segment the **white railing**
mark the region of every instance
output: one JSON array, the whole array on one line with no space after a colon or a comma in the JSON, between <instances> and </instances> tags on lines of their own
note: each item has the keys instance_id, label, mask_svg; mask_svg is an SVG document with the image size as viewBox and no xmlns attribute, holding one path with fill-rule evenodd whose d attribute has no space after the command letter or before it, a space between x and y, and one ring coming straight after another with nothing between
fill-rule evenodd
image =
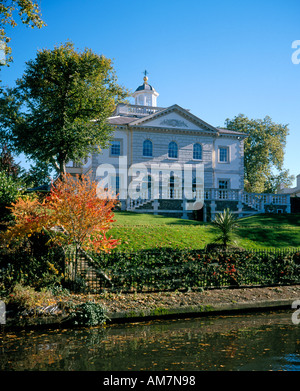
<instances>
[{"instance_id":1,"label":"white railing","mask_svg":"<svg viewBox=\"0 0 300 391\"><path fill-rule=\"evenodd\" d=\"M166 199L182 199L182 189L178 188L168 188L168 198Z\"/></svg>"},{"instance_id":2,"label":"white railing","mask_svg":"<svg viewBox=\"0 0 300 391\"><path fill-rule=\"evenodd\" d=\"M134 210L139 207L143 206L145 204L150 201L150 198L148 196L148 191L146 192L141 192L141 194L139 198L137 199L128 199L127 209L130 210Z\"/></svg>"},{"instance_id":3,"label":"white railing","mask_svg":"<svg viewBox=\"0 0 300 391\"><path fill-rule=\"evenodd\" d=\"M192 192L193 199L212 201L236 201L248 206L258 212L264 212L267 205L290 205L290 196L285 194L275 194L253 193L247 193L237 189L219 189L212 188L208 189L197 189ZM133 210L152 200L150 196L150 192L147 190L142 192L139 198L135 200L128 200L128 208ZM157 198L162 199L181 200L183 197L183 189L169 187L165 193Z\"/></svg>"},{"instance_id":4,"label":"white railing","mask_svg":"<svg viewBox=\"0 0 300 391\"><path fill-rule=\"evenodd\" d=\"M239 201L240 197L240 193L239 190L231 189L212 189L211 194L213 200L222 200Z\"/></svg>"},{"instance_id":5,"label":"white railing","mask_svg":"<svg viewBox=\"0 0 300 391\"><path fill-rule=\"evenodd\" d=\"M249 193L236 189L216 189L204 189L205 199L218 201L219 200L240 201L250 206L257 208L262 204L289 205L289 196L282 194L275 194L253 193Z\"/></svg>"},{"instance_id":6,"label":"white railing","mask_svg":"<svg viewBox=\"0 0 300 391\"><path fill-rule=\"evenodd\" d=\"M244 193L243 191L242 196L242 203L253 209L257 210L255 211L260 211L264 210L264 206L265 202L264 201L265 199L263 195L262 194L250 193Z\"/></svg>"},{"instance_id":7,"label":"white railing","mask_svg":"<svg viewBox=\"0 0 300 391\"><path fill-rule=\"evenodd\" d=\"M253 193L249 193L243 192L242 195L242 202L252 208L258 211L264 211L265 207L265 205L288 205L290 204L290 200L288 196L287 195L275 194Z\"/></svg>"},{"instance_id":8,"label":"white railing","mask_svg":"<svg viewBox=\"0 0 300 391\"><path fill-rule=\"evenodd\" d=\"M240 199L240 191L238 190L232 189L216 189L213 188L209 189L198 189L192 192L195 199L200 199L216 201L221 200L239 201Z\"/></svg>"},{"instance_id":9,"label":"white railing","mask_svg":"<svg viewBox=\"0 0 300 391\"><path fill-rule=\"evenodd\" d=\"M148 115L153 114L159 111L163 110L163 108L151 106L145 106L133 105L127 104L129 105L122 105L118 106L116 111L116 115L120 114L135 115Z\"/></svg>"}]
</instances>

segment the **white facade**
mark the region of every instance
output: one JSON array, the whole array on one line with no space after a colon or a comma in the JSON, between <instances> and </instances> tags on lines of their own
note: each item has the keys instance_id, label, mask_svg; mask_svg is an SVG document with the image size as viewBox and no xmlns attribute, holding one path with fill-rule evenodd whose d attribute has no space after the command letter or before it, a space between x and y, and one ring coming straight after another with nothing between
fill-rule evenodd
<instances>
[{"instance_id":1,"label":"white facade","mask_svg":"<svg viewBox=\"0 0 300 391\"><path fill-rule=\"evenodd\" d=\"M247 205L248 209L244 214L252 212L264 211L264 202L256 195L244 195L243 191L244 183L244 141L246 134L215 127L207 123L176 104L166 108L157 107L157 100L158 94L153 87L149 85L145 76L143 85L139 86L133 94L135 101L134 105L119 104L113 116L108 119L109 123L115 128L113 141L110 147L92 156L82 169L81 173L92 172L92 178L102 182L103 188L112 187L119 194L123 209L132 210L139 212L182 214L185 218L191 216L182 188L187 184L184 180L184 167L188 167L192 171L193 190L199 189L193 185L201 183L200 175L197 167L202 167L204 171L204 183L202 183L202 196L204 200L204 221L209 210L210 218L228 206L242 217L243 207ZM142 178L138 198L131 200L128 194L123 192L124 188L128 189L136 175ZM163 176L162 167L170 167L169 176ZM142 165L140 171L129 171L137 164ZM282 204L287 205L290 200L281 199ZM69 166L69 172L75 169ZM273 202L270 195L268 202Z\"/></svg>"}]
</instances>

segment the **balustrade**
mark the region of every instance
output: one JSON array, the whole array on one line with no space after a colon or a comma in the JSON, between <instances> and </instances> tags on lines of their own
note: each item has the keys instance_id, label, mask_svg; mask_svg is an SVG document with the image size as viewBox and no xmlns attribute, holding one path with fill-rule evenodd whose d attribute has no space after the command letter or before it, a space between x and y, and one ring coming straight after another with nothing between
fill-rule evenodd
<instances>
[{"instance_id":1,"label":"balustrade","mask_svg":"<svg viewBox=\"0 0 300 391\"><path fill-rule=\"evenodd\" d=\"M116 114L139 115L149 115L162 110L164 108L149 106L129 105L122 105L118 107L117 110Z\"/></svg>"},{"instance_id":2,"label":"balustrade","mask_svg":"<svg viewBox=\"0 0 300 391\"><path fill-rule=\"evenodd\" d=\"M266 205L290 205L289 195L281 194L248 193L237 189L218 189L214 188L206 189L203 188L192 191L193 199L212 201L235 201L240 202L257 211L264 212ZM176 200L183 199L184 189L169 187L166 192L162 193L168 197L160 195L159 199L172 199ZM134 209L142 205L151 200L151 194L147 191L143 191L138 199L129 201L130 209Z\"/></svg>"}]
</instances>

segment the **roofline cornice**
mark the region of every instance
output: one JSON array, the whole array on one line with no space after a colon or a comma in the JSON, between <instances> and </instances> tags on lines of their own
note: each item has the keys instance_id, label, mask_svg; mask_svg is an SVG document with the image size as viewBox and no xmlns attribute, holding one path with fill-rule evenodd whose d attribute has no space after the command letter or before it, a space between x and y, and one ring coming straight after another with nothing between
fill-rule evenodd
<instances>
[{"instance_id":1,"label":"roofline cornice","mask_svg":"<svg viewBox=\"0 0 300 391\"><path fill-rule=\"evenodd\" d=\"M137 125L141 123L145 123L149 121L154 118L157 118L174 111L179 113L185 118L191 122L194 123L199 126L203 126L210 130L219 134L219 133L218 129L207 123L189 112L176 104L173 105L165 109L152 114L143 118L140 118L135 121L132 122L131 125Z\"/></svg>"},{"instance_id":2,"label":"roofline cornice","mask_svg":"<svg viewBox=\"0 0 300 391\"><path fill-rule=\"evenodd\" d=\"M236 138L240 139L241 138L245 139L247 136L248 135L234 134L229 134L229 133L227 134L219 133L219 136L225 138Z\"/></svg>"},{"instance_id":3,"label":"roofline cornice","mask_svg":"<svg viewBox=\"0 0 300 391\"><path fill-rule=\"evenodd\" d=\"M127 124L129 125L125 125L131 130L142 131L151 131L157 133L169 133L184 134L197 135L202 134L207 136L214 137L214 138L219 136L219 133L215 133L209 130L204 130L194 129L196 130L191 129L175 128L161 127L147 126L143 125L143 126L136 125L132 126L131 124Z\"/></svg>"}]
</instances>

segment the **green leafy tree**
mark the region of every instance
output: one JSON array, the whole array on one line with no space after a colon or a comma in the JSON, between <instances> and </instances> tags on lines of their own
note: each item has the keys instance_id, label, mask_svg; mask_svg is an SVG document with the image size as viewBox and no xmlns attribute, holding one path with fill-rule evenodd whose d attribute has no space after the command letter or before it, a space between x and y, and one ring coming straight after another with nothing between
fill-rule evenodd
<instances>
[{"instance_id":1,"label":"green leafy tree","mask_svg":"<svg viewBox=\"0 0 300 391\"><path fill-rule=\"evenodd\" d=\"M273 173L268 177L266 182L265 185L265 191L269 193L275 193L281 186L286 187L291 187L295 178L293 175L290 175L289 170L283 170L278 173Z\"/></svg>"},{"instance_id":2,"label":"green leafy tree","mask_svg":"<svg viewBox=\"0 0 300 391\"><path fill-rule=\"evenodd\" d=\"M21 180L19 176L22 170L20 166L15 161L13 156L11 152L8 148L6 144L4 144L1 149L0 156L0 220L7 222L11 220L11 214L8 208L21 194L20 190L22 186ZM4 227L0 222L0 230Z\"/></svg>"},{"instance_id":3,"label":"green leafy tree","mask_svg":"<svg viewBox=\"0 0 300 391\"><path fill-rule=\"evenodd\" d=\"M25 71L21 79L17 80L17 87L6 96L14 103L14 107L18 109L18 115L15 115L15 120L9 123L15 146L18 152L22 152L35 161L50 163L58 173L66 173L66 163L71 160L79 162L93 152L99 151L99 147L107 148L113 129L106 120L113 112L117 103L125 98L127 93L117 82L111 60L94 53L89 49L80 52L76 51L72 43L68 42L51 50L45 49L38 51L36 58L27 62Z\"/></svg>"},{"instance_id":4,"label":"green leafy tree","mask_svg":"<svg viewBox=\"0 0 300 391\"><path fill-rule=\"evenodd\" d=\"M29 169L26 171L24 171L21 177L26 187L29 188L27 187L33 188L41 186L50 185L52 180L53 180L53 171L50 166L46 163L42 162L36 162L32 164L31 164Z\"/></svg>"},{"instance_id":5,"label":"green leafy tree","mask_svg":"<svg viewBox=\"0 0 300 391\"><path fill-rule=\"evenodd\" d=\"M246 192L266 192L273 191L279 179L284 180L284 184L290 184L293 179L283 167L284 155L284 151L286 143L286 138L289 132L288 126L274 123L268 115L263 120L259 119L248 119L245 115L241 114L232 119L226 119L225 123L227 128L231 130L247 133L248 135L244 143L244 183ZM279 173L274 175L274 171Z\"/></svg>"},{"instance_id":6,"label":"green leafy tree","mask_svg":"<svg viewBox=\"0 0 300 391\"><path fill-rule=\"evenodd\" d=\"M11 50L9 43L11 39L7 35L7 28L16 27L18 19L24 24L32 28L36 27L41 29L45 24L41 17L41 13L40 8L37 1L29 0L0 0L0 49L5 58L1 57L0 65L8 65L12 61ZM19 15L16 19L15 15Z\"/></svg>"},{"instance_id":7,"label":"green leafy tree","mask_svg":"<svg viewBox=\"0 0 300 391\"><path fill-rule=\"evenodd\" d=\"M0 171L0 219L1 223L9 221L11 218L11 214L8 208L21 194L20 191L20 184L13 177L8 175L5 171ZM3 224L0 224L0 229L3 229Z\"/></svg>"},{"instance_id":8,"label":"green leafy tree","mask_svg":"<svg viewBox=\"0 0 300 391\"><path fill-rule=\"evenodd\" d=\"M5 172L7 176L11 176L14 180L15 179L17 178L21 171L21 169L20 165L16 163L13 156L11 152L8 148L6 144L4 144L0 153L0 171L1 171Z\"/></svg>"},{"instance_id":9,"label":"green leafy tree","mask_svg":"<svg viewBox=\"0 0 300 391\"><path fill-rule=\"evenodd\" d=\"M13 129L16 123L18 123L19 117L19 113L20 107L22 103L12 94L12 90L8 89L4 90L0 88L0 145L6 145L8 149L12 152L16 152L14 141Z\"/></svg>"}]
</instances>

